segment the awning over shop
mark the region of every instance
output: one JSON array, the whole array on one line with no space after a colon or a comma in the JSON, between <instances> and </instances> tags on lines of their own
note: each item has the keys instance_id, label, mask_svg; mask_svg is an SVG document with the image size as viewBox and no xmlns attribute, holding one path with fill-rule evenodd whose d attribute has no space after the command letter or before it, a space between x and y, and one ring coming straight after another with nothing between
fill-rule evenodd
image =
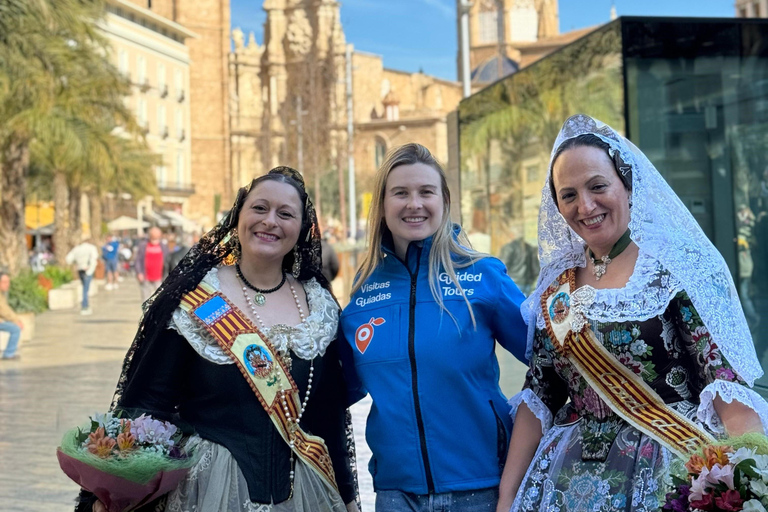
<instances>
[{"instance_id":1,"label":"awning over shop","mask_svg":"<svg viewBox=\"0 0 768 512\"><path fill-rule=\"evenodd\" d=\"M110 231L136 230L140 227L146 228L151 225L147 222L140 222L136 219L131 217L125 216L121 216L109 222L108 221L107 226Z\"/></svg>"},{"instance_id":2,"label":"awning over shop","mask_svg":"<svg viewBox=\"0 0 768 512\"><path fill-rule=\"evenodd\" d=\"M170 210L165 210L160 212L163 216L167 217L173 227L180 227L184 232L191 233L199 233L201 230L200 226L195 222L185 217L180 213Z\"/></svg>"}]
</instances>

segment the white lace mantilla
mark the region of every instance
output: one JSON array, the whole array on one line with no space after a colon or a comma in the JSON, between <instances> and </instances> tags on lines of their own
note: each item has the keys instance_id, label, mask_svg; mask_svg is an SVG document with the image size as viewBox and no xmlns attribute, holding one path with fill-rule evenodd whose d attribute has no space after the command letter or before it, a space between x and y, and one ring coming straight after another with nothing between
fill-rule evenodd
<instances>
[{"instance_id":1,"label":"white lace mantilla","mask_svg":"<svg viewBox=\"0 0 768 512\"><path fill-rule=\"evenodd\" d=\"M510 415L514 424L519 406L524 402L528 408L541 423L542 434L545 434L551 427L553 423L553 417L551 411L535 393L530 389L524 389L507 401L510 408Z\"/></svg>"},{"instance_id":2,"label":"white lace mantilla","mask_svg":"<svg viewBox=\"0 0 768 512\"><path fill-rule=\"evenodd\" d=\"M739 383L721 380L716 380L704 388L700 395L700 402L697 412L697 419L717 433L724 433L724 427L714 407L714 399L718 394L725 403L731 403L736 400L748 406L758 414L763 425L764 433L768 433L768 403L758 394L753 390L746 387Z\"/></svg>"},{"instance_id":3,"label":"white lace mantilla","mask_svg":"<svg viewBox=\"0 0 768 512\"><path fill-rule=\"evenodd\" d=\"M630 236L641 251L631 280L623 290L594 290L594 297L578 297L591 301L585 314L594 320L643 319L656 315L676 292L684 288L715 342L734 369L750 386L763 372L756 357L752 340L730 272L723 258L704 233L691 213L644 154L633 144L605 124L581 113L566 120L553 146L552 159L563 142L581 135L593 134L608 145L610 156L620 155L622 164L619 170L625 177L631 172ZM542 269L536 289L520 308L529 326L529 357L542 293L557 276L567 269L586 265L584 240L568 226L550 193L552 160L542 191L538 227L539 257ZM591 291L585 288L583 295L591 295Z\"/></svg>"},{"instance_id":4,"label":"white lace mantilla","mask_svg":"<svg viewBox=\"0 0 768 512\"><path fill-rule=\"evenodd\" d=\"M336 338L338 323L338 307L330 293L326 290L314 278L302 284L307 296L309 311L306 321L296 326L291 326L288 333L283 325L277 325L267 328L265 334L278 351L286 351L290 335L292 353L301 359L310 360L324 355L327 347ZM181 308L176 308L169 325L183 336L201 357L216 364L233 364L232 359L228 356L204 327ZM218 276L218 268L214 266L202 280L217 290L221 287Z\"/></svg>"}]
</instances>

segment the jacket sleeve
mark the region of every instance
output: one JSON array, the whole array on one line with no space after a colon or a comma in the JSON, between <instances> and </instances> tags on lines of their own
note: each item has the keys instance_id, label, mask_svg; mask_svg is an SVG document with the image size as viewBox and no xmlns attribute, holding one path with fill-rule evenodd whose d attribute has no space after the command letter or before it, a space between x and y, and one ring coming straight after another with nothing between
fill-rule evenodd
<instances>
[{"instance_id":1,"label":"jacket sleeve","mask_svg":"<svg viewBox=\"0 0 768 512\"><path fill-rule=\"evenodd\" d=\"M0 322L4 321L15 322L21 321L19 317L13 310L8 303L4 297L0 297Z\"/></svg>"},{"instance_id":2,"label":"jacket sleeve","mask_svg":"<svg viewBox=\"0 0 768 512\"><path fill-rule=\"evenodd\" d=\"M346 385L347 395L347 405L351 405L359 401L369 393L365 388L357 373L354 362L353 350L345 336L342 326L342 322L340 319L339 323L337 339L340 362L341 362L343 377Z\"/></svg>"},{"instance_id":3,"label":"jacket sleeve","mask_svg":"<svg viewBox=\"0 0 768 512\"><path fill-rule=\"evenodd\" d=\"M527 344L527 327L521 315L520 307L525 297L511 278L507 275L504 265L494 257L491 262L492 283L495 283L494 302L491 311L491 323L494 336L501 345L523 363L529 364L525 355Z\"/></svg>"},{"instance_id":4,"label":"jacket sleeve","mask_svg":"<svg viewBox=\"0 0 768 512\"><path fill-rule=\"evenodd\" d=\"M348 449L347 426L347 413L345 401L346 391L337 349L338 341L334 341L329 346L323 359L323 376L319 384L315 398L309 401L306 417L306 422L312 434L320 436L325 442L331 458L339 491L344 503L349 503L355 500L355 490L354 479L350 463L350 453Z\"/></svg>"}]
</instances>

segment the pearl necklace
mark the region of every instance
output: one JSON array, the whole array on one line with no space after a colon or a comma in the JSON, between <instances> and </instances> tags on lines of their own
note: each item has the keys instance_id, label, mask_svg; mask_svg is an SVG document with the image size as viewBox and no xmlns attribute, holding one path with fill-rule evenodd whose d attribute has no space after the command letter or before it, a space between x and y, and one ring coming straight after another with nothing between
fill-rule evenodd
<instances>
[{"instance_id":1,"label":"pearl necklace","mask_svg":"<svg viewBox=\"0 0 768 512\"><path fill-rule=\"evenodd\" d=\"M282 378L278 380L278 391L285 416L288 423L289 439L289 445L291 449L289 478L291 489L289 499L293 496L295 473L295 458L294 453L296 434L300 427L300 422L306 409L311 392L314 373L314 357L310 362L310 366L305 397L301 404L297 417L293 419L287 404L286 392L283 386ZM275 324L269 329L285 335L287 340L285 352L280 352L280 357L289 371L292 369L292 360L290 353L292 346L292 338L291 333L295 328L282 324ZM268 330L257 311L256 306L248 295L246 286L242 286L243 293L246 303L257 320L263 331ZM302 325L306 323L306 318L302 307L294 288L293 283L288 283L300 316ZM310 337L310 354L314 352L314 338Z\"/></svg>"}]
</instances>

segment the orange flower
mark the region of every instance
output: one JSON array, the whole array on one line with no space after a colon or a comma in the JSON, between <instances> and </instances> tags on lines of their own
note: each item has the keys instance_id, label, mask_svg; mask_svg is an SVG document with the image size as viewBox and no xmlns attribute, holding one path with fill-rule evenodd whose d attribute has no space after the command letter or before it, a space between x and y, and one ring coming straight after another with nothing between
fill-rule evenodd
<instances>
[{"instance_id":1,"label":"orange flower","mask_svg":"<svg viewBox=\"0 0 768 512\"><path fill-rule=\"evenodd\" d=\"M89 435L88 451L101 458L107 458L111 455L112 450L116 443L115 439L105 436L104 428L100 426L97 431Z\"/></svg>"},{"instance_id":2,"label":"orange flower","mask_svg":"<svg viewBox=\"0 0 768 512\"><path fill-rule=\"evenodd\" d=\"M121 428L121 432L124 433L130 433L131 425L131 421L129 420L121 419L120 422Z\"/></svg>"},{"instance_id":3,"label":"orange flower","mask_svg":"<svg viewBox=\"0 0 768 512\"><path fill-rule=\"evenodd\" d=\"M719 464L723 467L729 463L727 453L733 453L733 449L729 446L724 445L720 446L713 446L711 445L704 448L704 457L706 460L706 465L710 470L715 464Z\"/></svg>"},{"instance_id":4,"label":"orange flower","mask_svg":"<svg viewBox=\"0 0 768 512\"><path fill-rule=\"evenodd\" d=\"M131 450L134 448L135 440L134 436L129 432L124 432L119 434L117 438L117 443L118 447L121 452Z\"/></svg>"},{"instance_id":5,"label":"orange flower","mask_svg":"<svg viewBox=\"0 0 768 512\"><path fill-rule=\"evenodd\" d=\"M701 471L706 464L706 461L699 455L693 455L685 465L689 472L689 473L697 475L701 473Z\"/></svg>"}]
</instances>

